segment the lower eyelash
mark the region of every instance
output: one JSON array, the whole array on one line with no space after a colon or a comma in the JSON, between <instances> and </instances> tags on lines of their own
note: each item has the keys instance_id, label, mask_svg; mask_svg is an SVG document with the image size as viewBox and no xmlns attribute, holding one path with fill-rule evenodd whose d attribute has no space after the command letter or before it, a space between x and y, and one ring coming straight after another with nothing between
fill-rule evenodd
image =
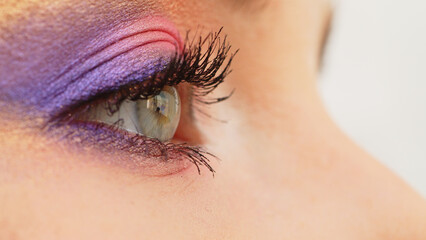
<instances>
[{"instance_id":1,"label":"lower eyelash","mask_svg":"<svg viewBox=\"0 0 426 240\"><path fill-rule=\"evenodd\" d=\"M124 151L130 154L152 160L156 160L166 162L178 159L179 162L183 157L195 165L199 174L201 174L201 167L204 166L214 175L215 171L211 165L209 157L217 158L215 156L208 152L197 146L190 146L184 143L164 143L156 139L149 138L141 135L130 133L120 128L116 125L110 125L94 122L89 123L75 121L66 127L70 128L66 135L62 135L61 137L75 143L86 145L86 143L95 141L97 146L104 152L117 150Z\"/></svg>"}]
</instances>

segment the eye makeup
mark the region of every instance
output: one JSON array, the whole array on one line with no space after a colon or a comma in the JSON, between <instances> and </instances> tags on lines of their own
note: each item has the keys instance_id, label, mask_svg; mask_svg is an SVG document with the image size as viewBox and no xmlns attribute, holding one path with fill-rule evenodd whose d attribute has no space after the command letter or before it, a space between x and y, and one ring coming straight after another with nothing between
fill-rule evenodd
<instances>
[{"instance_id":1,"label":"eye makeup","mask_svg":"<svg viewBox=\"0 0 426 240\"><path fill-rule=\"evenodd\" d=\"M71 64L63 69L56 76L44 83L43 90L36 100L36 104L43 106L43 111L51 113L57 113L65 105L71 105L78 101L86 99L98 92L108 90L115 90L120 86L127 84L137 79L144 79L161 70L170 60L177 53L181 53L183 49L183 41L172 24L166 20L157 17L155 18L149 18L137 22L129 27L120 30L109 36L105 36L105 39L95 39L84 49L90 49Z\"/></svg>"},{"instance_id":2,"label":"eye makeup","mask_svg":"<svg viewBox=\"0 0 426 240\"><path fill-rule=\"evenodd\" d=\"M196 128L193 122L193 110L197 104L210 104L222 101L228 98L209 99L207 95L223 82L225 78L230 72L230 65L235 54L230 52L230 46L225 37L221 38L220 32L189 40L181 47L180 40L176 40L170 32L153 30L154 37L146 36L149 32L139 33L133 36L121 38L125 41L145 34L145 39L138 41L134 45L124 44L120 51L109 49L120 42L102 48L95 55L98 61L91 60L91 58L76 65L86 66L74 78L61 88L60 92L46 100L46 108L49 113L49 120L45 127L48 131L57 133L62 132L63 138L84 146L94 146L98 151L112 153L117 157L116 163L132 169L144 169L145 175L147 171L155 175L168 175L186 168L190 162L197 167L199 174L201 165L205 167L214 174L214 169L210 166L208 156L213 156L197 146L192 146L194 142L191 135L196 135ZM122 127L124 119L117 119L116 123L89 120L86 114L101 105L109 115L119 112L123 102L133 101L148 100L160 94L166 87L176 87L185 101L181 104L187 109L178 128L178 133L186 132L181 136L177 135L170 141L163 142L157 139L137 133L129 131ZM191 131L179 131L181 124L183 129L191 129ZM62 77L70 74L66 70ZM53 101L58 104L49 105ZM185 143L188 139L190 143Z\"/></svg>"}]
</instances>

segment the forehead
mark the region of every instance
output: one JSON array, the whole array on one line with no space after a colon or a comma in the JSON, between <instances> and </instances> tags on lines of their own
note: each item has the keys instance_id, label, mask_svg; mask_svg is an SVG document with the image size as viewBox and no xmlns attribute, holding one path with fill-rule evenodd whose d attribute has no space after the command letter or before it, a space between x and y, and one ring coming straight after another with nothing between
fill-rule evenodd
<instances>
[{"instance_id":1,"label":"forehead","mask_svg":"<svg viewBox=\"0 0 426 240\"><path fill-rule=\"evenodd\" d=\"M0 29L4 41L12 33L16 33L25 34L27 29L31 29L31 33L36 33L38 28L44 27L56 30L60 30L59 28L71 27L75 28L89 26L94 22L98 27L104 24L114 24L114 22L122 22L136 18L140 18L150 14L157 14L168 15L179 20L187 18L189 19L194 18L193 12L200 13L198 17L203 17L209 14L204 11L209 9L215 12L224 12L230 9L237 9L245 11L253 7L257 8L267 0L100 0L96 1L80 0L45 0L41 1L35 0L14 0L12 1L0 1Z\"/></svg>"}]
</instances>

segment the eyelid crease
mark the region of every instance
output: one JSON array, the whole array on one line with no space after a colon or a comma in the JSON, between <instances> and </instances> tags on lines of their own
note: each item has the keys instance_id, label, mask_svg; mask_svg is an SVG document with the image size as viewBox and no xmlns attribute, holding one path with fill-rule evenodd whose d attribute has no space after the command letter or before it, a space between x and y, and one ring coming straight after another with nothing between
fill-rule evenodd
<instances>
[{"instance_id":1,"label":"eyelid crease","mask_svg":"<svg viewBox=\"0 0 426 240\"><path fill-rule=\"evenodd\" d=\"M158 32L167 34L171 36L173 36L171 32L163 29L159 29L153 28L155 29L147 29L142 31L129 34L122 37L113 41L102 46L96 50L84 56L77 61L76 61L69 66L64 69L55 79L59 79L65 75L70 71L77 65L82 64L87 61L94 56L105 50L110 47L120 42L133 37L144 34L145 33L154 32ZM170 41L171 44L175 45L178 51L180 51L182 47L180 41L173 41L167 40L165 41Z\"/></svg>"},{"instance_id":2,"label":"eyelid crease","mask_svg":"<svg viewBox=\"0 0 426 240\"><path fill-rule=\"evenodd\" d=\"M142 19L129 27L121 30L109 37L112 40L109 40L103 36L100 36L98 40L95 40L93 46L89 46L89 48L96 48L96 50L89 53L81 57L81 58L74 62L55 77L55 79L59 79L73 69L75 66L83 63L95 55L111 46L129 38L152 31L153 32L162 32L169 35L174 38L176 47L178 51L182 51L183 47L183 41L173 24L166 20L160 17L152 17L148 19ZM103 41L107 41L107 43L99 46L97 41L102 41L99 39L104 39ZM139 24L142 20L144 24ZM124 31L124 34L119 33Z\"/></svg>"}]
</instances>

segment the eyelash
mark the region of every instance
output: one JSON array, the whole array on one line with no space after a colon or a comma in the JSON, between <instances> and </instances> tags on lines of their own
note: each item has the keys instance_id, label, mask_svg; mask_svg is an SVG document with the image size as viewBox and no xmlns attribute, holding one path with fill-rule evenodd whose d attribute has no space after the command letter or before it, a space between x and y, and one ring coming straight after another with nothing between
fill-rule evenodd
<instances>
[{"instance_id":1,"label":"eyelash","mask_svg":"<svg viewBox=\"0 0 426 240\"><path fill-rule=\"evenodd\" d=\"M118 111L122 102L126 100L134 100L145 99L157 95L166 86L177 86L182 83L188 83L192 86L191 97L191 106L195 103L208 104L214 104L228 99L232 94L221 98L206 98L206 96L216 89L223 82L227 75L231 73L230 67L233 60L238 51L231 52L231 46L227 40L226 35L222 40L220 36L222 29L217 32L208 34L205 38L200 37L194 38L190 42L187 34L185 47L182 54L176 54L163 69L147 79L136 78L128 84L121 87L117 90L100 93L88 100L70 107L65 111L51 118L48 126L66 125L71 123L77 119L79 114L83 114L89 111L91 107L101 102L105 103L106 110L111 115ZM139 135L130 137L126 140L133 153L138 152L134 150L141 147L140 151L147 155L147 149L154 148L159 150L154 152L161 152L162 156L166 161L171 153L180 153L187 157L197 168L200 175L200 166L204 166L214 175L214 170L209 163L209 157L216 157L197 146L191 146L184 144L164 143L158 140L148 138ZM119 130L120 119L114 126L108 126L113 130ZM159 154L147 156L157 158ZM158 63L159 67L161 66L161 59ZM202 49L207 45L205 52ZM106 127L98 125L93 127ZM81 141L81 136L77 136Z\"/></svg>"}]
</instances>

